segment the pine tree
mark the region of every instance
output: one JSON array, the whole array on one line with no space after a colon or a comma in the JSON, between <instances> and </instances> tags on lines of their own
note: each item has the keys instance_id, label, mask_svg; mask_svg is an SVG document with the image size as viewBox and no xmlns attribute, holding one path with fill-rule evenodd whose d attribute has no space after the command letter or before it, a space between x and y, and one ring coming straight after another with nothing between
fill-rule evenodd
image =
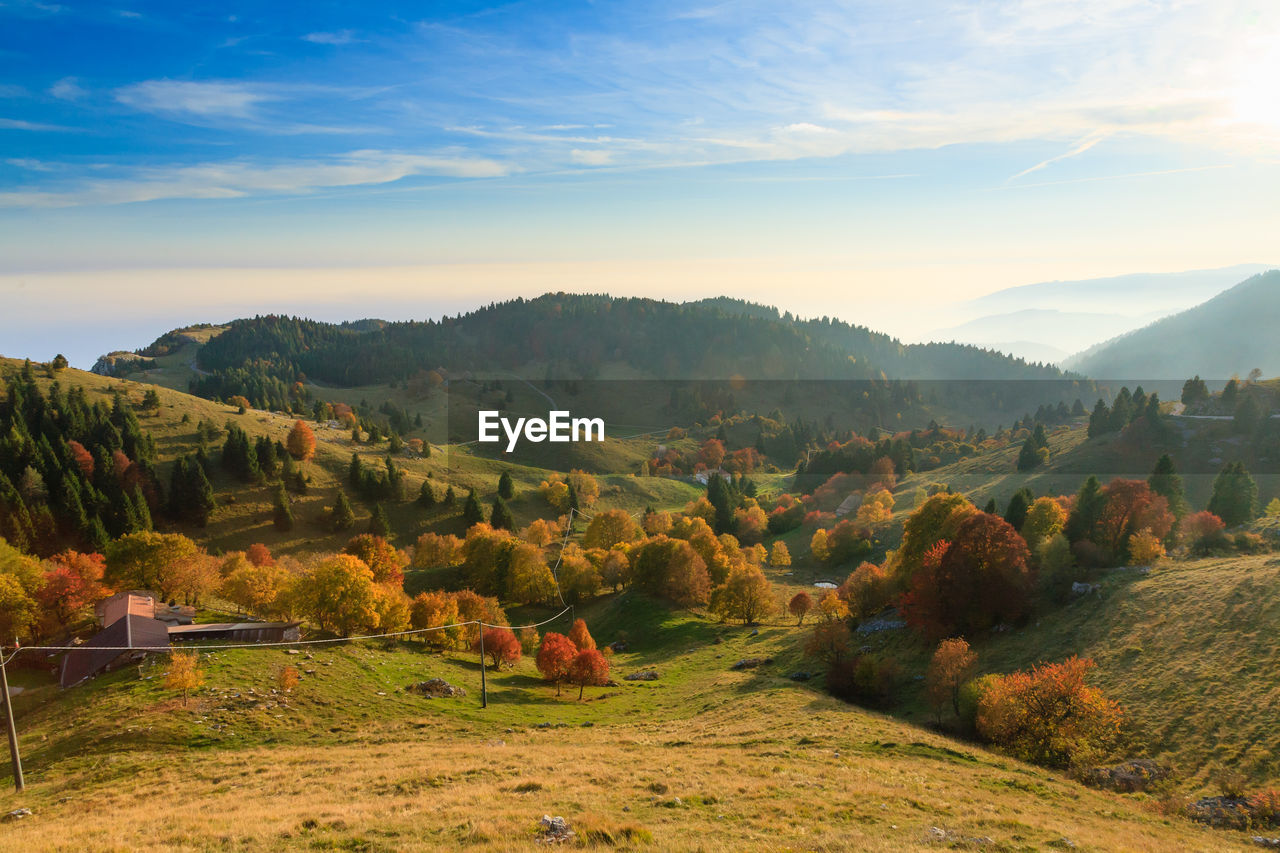
<instances>
[{"instance_id":1,"label":"pine tree","mask_svg":"<svg viewBox=\"0 0 1280 853\"><path fill-rule=\"evenodd\" d=\"M352 508L344 492L340 488L331 514L330 523L335 530L347 530L354 526L355 520Z\"/></svg>"},{"instance_id":2,"label":"pine tree","mask_svg":"<svg viewBox=\"0 0 1280 853\"><path fill-rule=\"evenodd\" d=\"M1099 398L1090 417L1087 433L1088 438L1094 438L1110 432L1110 411L1103 400Z\"/></svg>"},{"instance_id":3,"label":"pine tree","mask_svg":"<svg viewBox=\"0 0 1280 853\"><path fill-rule=\"evenodd\" d=\"M1153 492L1166 498L1170 511L1179 518L1185 514L1187 509L1181 477L1177 474L1173 460L1168 454L1164 454L1158 461L1148 480L1148 485Z\"/></svg>"},{"instance_id":4,"label":"pine tree","mask_svg":"<svg viewBox=\"0 0 1280 853\"><path fill-rule=\"evenodd\" d=\"M418 505L424 508L432 508L436 503L436 499L429 480L424 480L421 485L419 495L417 501Z\"/></svg>"},{"instance_id":5,"label":"pine tree","mask_svg":"<svg viewBox=\"0 0 1280 853\"><path fill-rule=\"evenodd\" d=\"M492 508L490 520L490 524L496 529L500 529L514 531L515 525L513 517L511 512L502 496L498 495L495 499Z\"/></svg>"},{"instance_id":6,"label":"pine tree","mask_svg":"<svg viewBox=\"0 0 1280 853\"><path fill-rule=\"evenodd\" d=\"M288 496L282 483L276 487L273 499L273 525L277 531L287 531L293 528L294 520L291 509Z\"/></svg>"},{"instance_id":7,"label":"pine tree","mask_svg":"<svg viewBox=\"0 0 1280 853\"><path fill-rule=\"evenodd\" d=\"M443 501L443 506L450 508L456 504L456 494L454 489L451 484L446 490Z\"/></svg>"},{"instance_id":8,"label":"pine tree","mask_svg":"<svg viewBox=\"0 0 1280 853\"><path fill-rule=\"evenodd\" d=\"M351 487L358 490L361 487L363 475L361 462L358 454L353 452L351 458L348 474L348 480Z\"/></svg>"},{"instance_id":9,"label":"pine tree","mask_svg":"<svg viewBox=\"0 0 1280 853\"><path fill-rule=\"evenodd\" d=\"M391 535L390 524L384 509L381 504L376 504L371 515L367 530L370 535L381 537L385 539L390 539Z\"/></svg>"},{"instance_id":10,"label":"pine tree","mask_svg":"<svg viewBox=\"0 0 1280 853\"><path fill-rule=\"evenodd\" d=\"M1208 505L1208 511L1217 515L1229 528L1253 521L1257 516L1257 504L1258 490L1257 485L1242 463L1237 461L1227 465L1214 481L1213 493Z\"/></svg>"},{"instance_id":11,"label":"pine tree","mask_svg":"<svg viewBox=\"0 0 1280 853\"><path fill-rule=\"evenodd\" d=\"M1021 530L1034 499L1033 493L1025 487L1020 489L1011 497L1003 519L1010 524L1016 530Z\"/></svg>"},{"instance_id":12,"label":"pine tree","mask_svg":"<svg viewBox=\"0 0 1280 853\"><path fill-rule=\"evenodd\" d=\"M1101 487L1097 476L1091 475L1082 486L1068 519L1064 531L1069 542L1074 543L1090 539L1106 505L1106 498L1101 493Z\"/></svg>"},{"instance_id":13,"label":"pine tree","mask_svg":"<svg viewBox=\"0 0 1280 853\"><path fill-rule=\"evenodd\" d=\"M514 496L514 484L509 472L504 471L500 477L498 483L498 495L505 500L511 500Z\"/></svg>"},{"instance_id":14,"label":"pine tree","mask_svg":"<svg viewBox=\"0 0 1280 853\"><path fill-rule=\"evenodd\" d=\"M464 504L463 513L463 520L468 528L484 521L484 514L476 496L474 489L469 492Z\"/></svg>"}]
</instances>

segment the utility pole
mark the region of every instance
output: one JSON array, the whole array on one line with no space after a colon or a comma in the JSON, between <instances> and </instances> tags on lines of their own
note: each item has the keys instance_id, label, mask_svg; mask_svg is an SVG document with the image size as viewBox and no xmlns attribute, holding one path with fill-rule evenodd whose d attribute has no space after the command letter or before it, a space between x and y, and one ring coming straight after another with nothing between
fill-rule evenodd
<instances>
[{"instance_id":1,"label":"utility pole","mask_svg":"<svg viewBox=\"0 0 1280 853\"><path fill-rule=\"evenodd\" d=\"M482 708L487 708L486 664L485 663L484 638L484 625L482 621L479 626L480 632L480 639L479 643L481 671L481 690Z\"/></svg>"},{"instance_id":2,"label":"utility pole","mask_svg":"<svg viewBox=\"0 0 1280 853\"><path fill-rule=\"evenodd\" d=\"M11 698L9 692L5 662L3 655L3 649L0 649L0 693L3 693L6 715L7 730L15 788L20 794L25 788Z\"/></svg>"}]
</instances>

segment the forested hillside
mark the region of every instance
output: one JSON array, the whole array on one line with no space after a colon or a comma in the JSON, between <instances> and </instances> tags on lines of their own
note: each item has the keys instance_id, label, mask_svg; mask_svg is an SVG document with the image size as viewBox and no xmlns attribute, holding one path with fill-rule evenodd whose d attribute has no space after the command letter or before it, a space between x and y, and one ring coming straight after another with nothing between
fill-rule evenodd
<instances>
[{"instance_id":1,"label":"forested hillside","mask_svg":"<svg viewBox=\"0 0 1280 853\"><path fill-rule=\"evenodd\" d=\"M503 371L539 363L555 378L595 378L604 363L619 362L645 374L666 379L746 377L764 379L868 379L882 376L918 379L1052 379L1063 376L1057 369L1033 365L973 347L947 344L904 345L886 335L830 318L800 321L769 308L725 299L684 304L643 299L553 294L495 304L462 316L435 321L337 325L272 315L237 321L200 351L199 366L210 373L194 390L203 395L226 392L227 385L273 378L287 383L304 376L320 382L349 386L410 379L421 371L444 365L456 370Z\"/></svg>"},{"instance_id":2,"label":"forested hillside","mask_svg":"<svg viewBox=\"0 0 1280 853\"><path fill-rule=\"evenodd\" d=\"M1248 279L1199 306L1159 321L1069 359L1066 364L1072 369L1099 379L1178 379L1197 374L1208 379L1224 380L1238 374L1242 376L1257 368L1270 377L1280 373L1280 349L1274 336L1274 320L1280 313L1280 270L1273 270Z\"/></svg>"}]
</instances>

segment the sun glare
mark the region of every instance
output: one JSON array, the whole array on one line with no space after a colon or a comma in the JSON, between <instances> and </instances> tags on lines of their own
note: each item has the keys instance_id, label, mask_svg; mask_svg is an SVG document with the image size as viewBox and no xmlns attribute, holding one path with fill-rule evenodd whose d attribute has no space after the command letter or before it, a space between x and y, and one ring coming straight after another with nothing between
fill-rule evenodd
<instances>
[{"instance_id":1,"label":"sun glare","mask_svg":"<svg viewBox=\"0 0 1280 853\"><path fill-rule=\"evenodd\" d=\"M1261 60L1250 64L1244 69L1232 100L1234 118L1243 123L1280 128L1280 50L1280 44L1261 56Z\"/></svg>"}]
</instances>

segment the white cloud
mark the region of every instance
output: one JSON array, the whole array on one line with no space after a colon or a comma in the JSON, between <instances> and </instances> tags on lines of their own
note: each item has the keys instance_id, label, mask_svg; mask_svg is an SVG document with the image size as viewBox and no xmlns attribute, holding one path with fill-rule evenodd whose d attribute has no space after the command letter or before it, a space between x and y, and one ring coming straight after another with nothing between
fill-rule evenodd
<instances>
[{"instance_id":1,"label":"white cloud","mask_svg":"<svg viewBox=\"0 0 1280 853\"><path fill-rule=\"evenodd\" d=\"M86 90L81 87L73 77L66 77L56 82L49 90L50 95L61 100L76 100L88 94Z\"/></svg>"},{"instance_id":2,"label":"white cloud","mask_svg":"<svg viewBox=\"0 0 1280 853\"><path fill-rule=\"evenodd\" d=\"M598 149L591 149L587 150L574 148L570 152L570 156L573 162L584 165L593 166L602 166L611 164L614 156L614 152Z\"/></svg>"},{"instance_id":3,"label":"white cloud","mask_svg":"<svg viewBox=\"0 0 1280 853\"><path fill-rule=\"evenodd\" d=\"M142 81L117 90L116 99L123 104L146 112L192 116L203 118L224 118L251 119L258 117L258 108L265 103L281 99L277 96L253 85L237 83L164 80Z\"/></svg>"},{"instance_id":4,"label":"white cloud","mask_svg":"<svg viewBox=\"0 0 1280 853\"><path fill-rule=\"evenodd\" d=\"M303 40L316 44L335 46L339 46L349 44L356 40L353 31L349 30L342 30L337 32L314 32L301 36Z\"/></svg>"},{"instance_id":5,"label":"white cloud","mask_svg":"<svg viewBox=\"0 0 1280 853\"><path fill-rule=\"evenodd\" d=\"M15 119L0 118L0 130L8 129L15 130L40 131L66 131L71 130L71 128L60 126Z\"/></svg>"},{"instance_id":6,"label":"white cloud","mask_svg":"<svg viewBox=\"0 0 1280 853\"><path fill-rule=\"evenodd\" d=\"M410 177L427 176L477 179L509 175L511 168L492 159L445 154L430 155L364 150L316 160L279 164L261 164L245 161L217 162L174 167L137 169L129 177L85 181L63 190L19 190L0 194L0 207L37 207L41 208L120 204L168 199L222 199L264 194L305 194L323 189L386 184Z\"/></svg>"}]
</instances>

